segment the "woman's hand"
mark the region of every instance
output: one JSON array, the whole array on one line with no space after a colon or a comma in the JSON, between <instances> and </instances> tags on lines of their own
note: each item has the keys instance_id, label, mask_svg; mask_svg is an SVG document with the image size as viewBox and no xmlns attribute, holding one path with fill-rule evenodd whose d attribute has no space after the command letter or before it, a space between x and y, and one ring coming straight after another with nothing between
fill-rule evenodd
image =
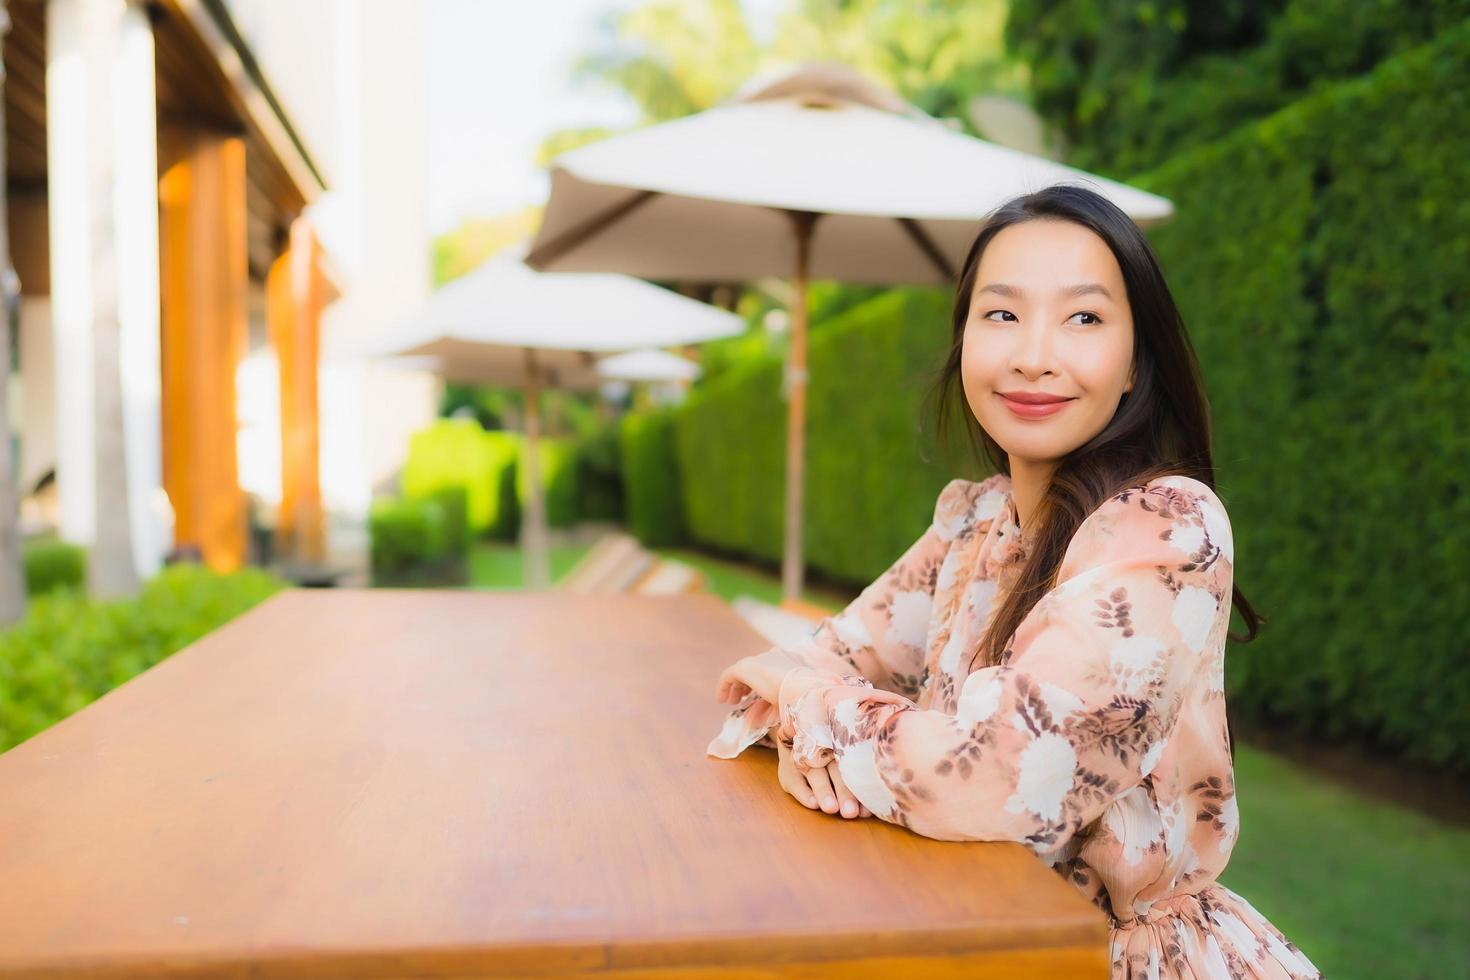
<instances>
[{"instance_id":1,"label":"woman's hand","mask_svg":"<svg viewBox=\"0 0 1470 980\"><path fill-rule=\"evenodd\" d=\"M791 750L777 738L778 778L781 787L810 809L820 808L827 813L841 813L844 818L859 818L872 816L871 812L852 795L841 778L836 760L823 769L814 769L805 774L798 771L791 760Z\"/></svg>"},{"instance_id":2,"label":"woman's hand","mask_svg":"<svg viewBox=\"0 0 1470 980\"><path fill-rule=\"evenodd\" d=\"M785 790L810 809L819 808L828 813L840 813L847 818L871 817L872 813L852 795L841 778L836 761L821 769L815 769L804 774L795 769L789 748L776 737L778 756L778 781ZM790 670L806 665L795 656L777 646L760 654L743 658L730 666L720 675L716 698L723 703L738 703L752 693L777 706L781 682Z\"/></svg>"},{"instance_id":3,"label":"woman's hand","mask_svg":"<svg viewBox=\"0 0 1470 980\"><path fill-rule=\"evenodd\" d=\"M762 653L742 658L726 669L720 676L717 687L717 700L726 703L737 704L753 691L760 697L773 705L777 705L781 681L790 670L806 665L793 655L777 646Z\"/></svg>"}]
</instances>

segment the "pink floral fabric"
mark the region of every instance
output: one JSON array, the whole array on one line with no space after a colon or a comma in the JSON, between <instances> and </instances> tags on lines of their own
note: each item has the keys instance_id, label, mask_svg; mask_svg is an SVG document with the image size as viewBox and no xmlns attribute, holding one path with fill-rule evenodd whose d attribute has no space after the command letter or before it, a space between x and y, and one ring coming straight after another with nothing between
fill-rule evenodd
<instances>
[{"instance_id":1,"label":"pink floral fabric","mask_svg":"<svg viewBox=\"0 0 1470 980\"><path fill-rule=\"evenodd\" d=\"M1014 581L1031 542L1021 535L1008 476L998 474L981 482L953 480L942 490L929 529L890 569L792 651L807 665L787 673L774 706L752 694L730 712L707 752L731 759L753 743L773 746L773 732L790 743L799 770L836 763L849 789L876 816L935 839L1019 841L1105 911L1110 919L1113 978L1320 978L1308 958L1240 896L1217 882L1240 831L1224 703L1224 655L1233 577L1233 543L1226 509L1209 486L1186 476L1162 477L1110 497L1081 524L1067 548L1056 581L1010 639L1001 664L975 668L978 641Z\"/></svg>"}]
</instances>

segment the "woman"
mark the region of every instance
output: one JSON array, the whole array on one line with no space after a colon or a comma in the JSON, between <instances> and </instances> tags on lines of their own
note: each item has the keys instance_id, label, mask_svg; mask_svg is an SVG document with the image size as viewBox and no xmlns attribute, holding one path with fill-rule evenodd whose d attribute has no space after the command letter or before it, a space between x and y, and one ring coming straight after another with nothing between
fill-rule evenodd
<instances>
[{"instance_id":1,"label":"woman","mask_svg":"<svg viewBox=\"0 0 1470 980\"><path fill-rule=\"evenodd\" d=\"M1012 200L989 217L967 255L958 283L950 353L939 379L941 432L950 398L958 388L966 403L965 424L998 473L980 482L953 479L939 494L930 528L892 567L802 644L741 659L720 675L718 698L736 704L708 752L729 759L753 743L776 745L781 785L807 806L850 817L874 815L939 840L1013 840L1025 845L1110 915L1113 977L1318 977L1319 970L1243 898L1217 882L1239 832L1222 668L1232 600L1253 640L1261 620L1233 584L1233 541L1225 507L1214 491L1208 413L1194 353L1152 250L1135 224L1105 198L1084 188L1060 185Z\"/></svg>"}]
</instances>

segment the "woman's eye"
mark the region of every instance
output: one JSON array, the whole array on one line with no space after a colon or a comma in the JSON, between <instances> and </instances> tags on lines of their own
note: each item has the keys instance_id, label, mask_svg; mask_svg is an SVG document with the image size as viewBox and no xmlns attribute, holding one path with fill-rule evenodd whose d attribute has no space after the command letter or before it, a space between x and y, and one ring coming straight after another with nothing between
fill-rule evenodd
<instances>
[{"instance_id":1,"label":"woman's eye","mask_svg":"<svg viewBox=\"0 0 1470 980\"><path fill-rule=\"evenodd\" d=\"M1015 321L1015 315L1005 310L992 310L984 315L984 319L991 320L994 322L1004 322L996 319L996 313ZM1096 314L1089 311L1080 311L1072 316L1075 317L1090 317L1090 321L1084 321L1083 325L1093 325L1102 322L1100 317Z\"/></svg>"}]
</instances>

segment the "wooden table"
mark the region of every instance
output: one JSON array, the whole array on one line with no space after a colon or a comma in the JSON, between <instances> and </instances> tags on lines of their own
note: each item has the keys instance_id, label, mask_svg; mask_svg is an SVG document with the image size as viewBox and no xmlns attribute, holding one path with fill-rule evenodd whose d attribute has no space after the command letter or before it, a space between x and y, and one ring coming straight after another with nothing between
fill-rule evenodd
<instances>
[{"instance_id":1,"label":"wooden table","mask_svg":"<svg viewBox=\"0 0 1470 980\"><path fill-rule=\"evenodd\" d=\"M776 785L774 752L756 746L734 761L704 755L727 708L714 700L715 677L726 664L767 645L718 599L375 590L296 590L281 594L0 757L0 977L364 977L1107 977L1106 918L1018 844L937 842L875 819L852 820L805 809Z\"/></svg>"}]
</instances>

